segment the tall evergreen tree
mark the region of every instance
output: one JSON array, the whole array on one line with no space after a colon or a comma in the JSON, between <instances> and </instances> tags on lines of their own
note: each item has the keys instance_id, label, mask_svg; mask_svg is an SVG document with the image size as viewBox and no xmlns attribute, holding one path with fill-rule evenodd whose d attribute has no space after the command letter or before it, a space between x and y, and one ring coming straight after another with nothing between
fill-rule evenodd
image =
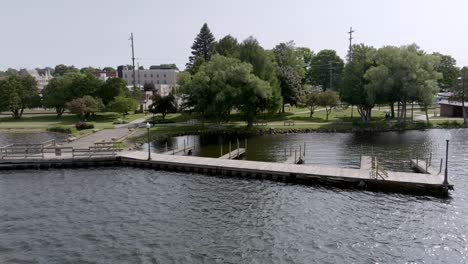
<instances>
[{"instance_id":1,"label":"tall evergreen tree","mask_svg":"<svg viewBox=\"0 0 468 264\"><path fill-rule=\"evenodd\" d=\"M205 61L209 61L211 57L215 43L215 39L208 26L207 23L204 23L191 48L192 50L192 56L189 57L189 63L186 64L187 69L190 69L193 64L197 58L202 57Z\"/></svg>"}]
</instances>

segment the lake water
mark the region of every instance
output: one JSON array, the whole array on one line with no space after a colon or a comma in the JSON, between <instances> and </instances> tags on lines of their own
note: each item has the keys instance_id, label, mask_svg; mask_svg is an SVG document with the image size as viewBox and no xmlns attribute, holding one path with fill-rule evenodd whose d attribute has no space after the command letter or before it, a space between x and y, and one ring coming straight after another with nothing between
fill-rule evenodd
<instances>
[{"instance_id":1,"label":"lake water","mask_svg":"<svg viewBox=\"0 0 468 264\"><path fill-rule=\"evenodd\" d=\"M92 169L29 171L1 171L0 183L0 263L468 263L468 179L468 131L462 129L380 133L376 134L310 134L276 135L248 138L247 159L257 160L280 161L284 159L284 149L306 143L306 164L330 164L346 167L359 167L359 155L372 153L378 156L387 169L408 170L407 160L416 156L427 158L432 151L434 160L440 159L445 154L445 140L450 134L450 182L456 186L449 199L349 190L245 179L212 177L201 175L127 168L106 168ZM229 142L227 138L202 138L193 136L188 140L201 145L193 154L205 156L218 156L220 149L218 144ZM184 136L170 140L169 145L183 144ZM157 151L165 148L165 142L155 142L153 150Z\"/></svg>"}]
</instances>

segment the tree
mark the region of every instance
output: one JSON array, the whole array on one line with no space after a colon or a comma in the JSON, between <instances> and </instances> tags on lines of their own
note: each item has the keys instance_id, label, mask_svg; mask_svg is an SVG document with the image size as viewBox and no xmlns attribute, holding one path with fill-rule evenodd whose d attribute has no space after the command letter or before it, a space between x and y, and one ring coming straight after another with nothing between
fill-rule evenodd
<instances>
[{"instance_id":1,"label":"tree","mask_svg":"<svg viewBox=\"0 0 468 264\"><path fill-rule=\"evenodd\" d=\"M102 70L102 71L109 72L116 72L116 69L112 67L108 66L106 68L105 66Z\"/></svg>"},{"instance_id":2,"label":"tree","mask_svg":"<svg viewBox=\"0 0 468 264\"><path fill-rule=\"evenodd\" d=\"M71 113L75 114L80 118L88 118L93 114L101 110L103 106L101 101L100 100L88 95L78 98L74 99L66 104L67 109L69 109Z\"/></svg>"},{"instance_id":3,"label":"tree","mask_svg":"<svg viewBox=\"0 0 468 264\"><path fill-rule=\"evenodd\" d=\"M319 52L312 58L311 62L310 79L312 85L321 86L324 91L328 89L336 89L339 85L344 64L343 60L338 56L334 50L325 49Z\"/></svg>"},{"instance_id":4,"label":"tree","mask_svg":"<svg viewBox=\"0 0 468 264\"><path fill-rule=\"evenodd\" d=\"M236 38L232 37L231 35L227 35L214 44L214 53L227 57L239 58L239 44Z\"/></svg>"},{"instance_id":5,"label":"tree","mask_svg":"<svg viewBox=\"0 0 468 264\"><path fill-rule=\"evenodd\" d=\"M305 76L304 63L302 55L298 52L294 46L294 42L291 42L285 43L281 43L274 48L273 51L278 66L277 69L277 74L281 90L281 94L283 98L283 103L282 112L284 112L284 104L296 105L301 94L303 90L302 87L302 82Z\"/></svg>"},{"instance_id":6,"label":"tree","mask_svg":"<svg viewBox=\"0 0 468 264\"><path fill-rule=\"evenodd\" d=\"M363 122L367 122L371 120L372 107L374 107L376 99L369 93L366 86L369 82L363 77L369 68L373 65L370 57L375 50L374 48L360 44L358 45L353 45L351 51L348 55L349 61L344 68L341 88L339 90L341 100L349 104L357 106L357 108Z\"/></svg>"},{"instance_id":7,"label":"tree","mask_svg":"<svg viewBox=\"0 0 468 264\"><path fill-rule=\"evenodd\" d=\"M198 57L194 62L192 66L187 70L191 74L193 75L196 74L201 66L202 65L206 62L204 58L202 57Z\"/></svg>"},{"instance_id":8,"label":"tree","mask_svg":"<svg viewBox=\"0 0 468 264\"><path fill-rule=\"evenodd\" d=\"M100 71L99 70L98 68L94 68L94 67L89 66L87 67L81 68L80 71L81 73L95 75L96 71Z\"/></svg>"},{"instance_id":9,"label":"tree","mask_svg":"<svg viewBox=\"0 0 468 264\"><path fill-rule=\"evenodd\" d=\"M459 69L456 65L456 60L452 57L450 55L446 55L438 53L433 53L433 55L438 56L440 60L437 66L436 65L436 70L441 73L442 73L443 77L439 79L438 83L441 88L451 88L457 85L457 79L459 76Z\"/></svg>"},{"instance_id":10,"label":"tree","mask_svg":"<svg viewBox=\"0 0 468 264\"><path fill-rule=\"evenodd\" d=\"M163 97L159 95L154 95L152 98L153 103L149 106L149 111L152 113L156 114L160 113L161 114L163 119L165 119L166 115L169 113L173 113L177 111L177 107L176 100L172 93L168 95Z\"/></svg>"},{"instance_id":11,"label":"tree","mask_svg":"<svg viewBox=\"0 0 468 264\"><path fill-rule=\"evenodd\" d=\"M307 92L305 95L301 96L300 100L302 104L304 104L310 111L310 118L312 118L315 111L319 106L319 99L320 93L318 92Z\"/></svg>"},{"instance_id":12,"label":"tree","mask_svg":"<svg viewBox=\"0 0 468 264\"><path fill-rule=\"evenodd\" d=\"M61 76L69 72L79 72L79 70L72 65L71 66L67 66L63 64L58 64L60 65L56 65L54 69L54 76Z\"/></svg>"},{"instance_id":13,"label":"tree","mask_svg":"<svg viewBox=\"0 0 468 264\"><path fill-rule=\"evenodd\" d=\"M71 75L65 75L63 76L55 77L48 83L42 91L43 106L49 108L54 108L57 114L57 118L60 118L64 112L66 107L66 103L73 99L71 94L70 89L72 83L72 79L68 77Z\"/></svg>"},{"instance_id":14,"label":"tree","mask_svg":"<svg viewBox=\"0 0 468 264\"><path fill-rule=\"evenodd\" d=\"M124 118L128 113L128 112L136 110L139 104L138 101L132 98L121 95L117 96L109 103L108 108L115 112L121 113Z\"/></svg>"},{"instance_id":15,"label":"tree","mask_svg":"<svg viewBox=\"0 0 468 264\"><path fill-rule=\"evenodd\" d=\"M313 51L312 52L309 48L303 47L299 47L295 49L298 55L298 56L302 58L304 70L305 73L303 83L308 85L312 85L313 84L312 80L313 80L311 73L312 67L312 62L315 55Z\"/></svg>"},{"instance_id":16,"label":"tree","mask_svg":"<svg viewBox=\"0 0 468 264\"><path fill-rule=\"evenodd\" d=\"M282 112L285 113L285 104L287 103L291 105L296 105L301 94L302 90L301 79L291 67L285 66L278 68L278 77L280 82L281 92L281 96L283 97Z\"/></svg>"},{"instance_id":17,"label":"tree","mask_svg":"<svg viewBox=\"0 0 468 264\"><path fill-rule=\"evenodd\" d=\"M10 75L5 79L0 81L0 110L8 110L12 112L13 118L17 119L21 118L25 108L36 107L40 105L40 101L39 92L35 79L29 75L21 76L23 75Z\"/></svg>"},{"instance_id":18,"label":"tree","mask_svg":"<svg viewBox=\"0 0 468 264\"><path fill-rule=\"evenodd\" d=\"M331 91L326 91L318 94L318 105L322 107L325 107L326 113L326 119L328 122L329 116L330 112L331 114L332 109L339 105L339 98L337 94L335 92Z\"/></svg>"},{"instance_id":19,"label":"tree","mask_svg":"<svg viewBox=\"0 0 468 264\"><path fill-rule=\"evenodd\" d=\"M183 74L179 80L179 84L186 100L187 104L186 106L206 117L211 117L219 122L228 120L230 114L233 109L238 109L241 113L248 125L251 126L256 114L264 110L270 110L275 103L274 90L268 82L262 80L253 74L253 66L234 58L229 58L215 54L210 61L202 65L199 70L195 75Z\"/></svg>"},{"instance_id":20,"label":"tree","mask_svg":"<svg viewBox=\"0 0 468 264\"><path fill-rule=\"evenodd\" d=\"M128 90L126 81L120 78L108 78L103 84L99 85L97 85L95 95L102 100L103 104L106 106L118 96L123 96L127 97L130 95L130 91Z\"/></svg>"},{"instance_id":21,"label":"tree","mask_svg":"<svg viewBox=\"0 0 468 264\"><path fill-rule=\"evenodd\" d=\"M209 61L211 57L213 51L213 47L215 42L215 39L208 26L207 23L204 23L198 35L197 35L191 48L192 50L192 56L189 57L189 63L187 63L187 69L190 69L193 64L198 57L202 57L205 61Z\"/></svg>"}]
</instances>

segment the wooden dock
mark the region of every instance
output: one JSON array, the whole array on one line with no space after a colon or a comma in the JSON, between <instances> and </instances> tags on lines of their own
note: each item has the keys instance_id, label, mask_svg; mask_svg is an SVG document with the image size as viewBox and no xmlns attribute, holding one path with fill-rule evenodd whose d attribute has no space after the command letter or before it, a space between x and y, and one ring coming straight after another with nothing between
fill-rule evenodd
<instances>
[{"instance_id":1,"label":"wooden dock","mask_svg":"<svg viewBox=\"0 0 468 264\"><path fill-rule=\"evenodd\" d=\"M244 155L246 151L245 148L238 148L226 154L225 154L218 158L221 159L237 159Z\"/></svg>"},{"instance_id":2,"label":"wooden dock","mask_svg":"<svg viewBox=\"0 0 468 264\"><path fill-rule=\"evenodd\" d=\"M425 194L448 195L449 190L453 189L453 185L444 184L444 176L439 173L433 173L433 169L427 169L425 173L415 173L384 171L382 167L378 168L376 158L362 156L360 169L344 168L322 165L300 165L289 163L281 163L240 160L225 158L211 158L176 155L172 155L176 150L171 151L171 155L152 153L151 160L147 160L149 154L145 151L126 151L117 153L112 149L103 150L103 152L88 149L82 156L77 156L74 151L58 153L51 150L57 148L50 148L50 152L41 153L41 156L21 157L5 157L0 162L0 169L6 170L11 169L18 169L105 166L126 166L150 168L160 170L193 172L221 176L236 176L312 184L335 185L346 188L355 188L393 192L415 192ZM419 170L425 169L425 164L419 161L417 163ZM48 150L48 146L41 148Z\"/></svg>"},{"instance_id":3,"label":"wooden dock","mask_svg":"<svg viewBox=\"0 0 468 264\"><path fill-rule=\"evenodd\" d=\"M183 152L185 154L191 153L192 152L194 147L192 146L187 146L183 148L178 148L165 152L164 152L160 154L167 155L175 155Z\"/></svg>"},{"instance_id":4,"label":"wooden dock","mask_svg":"<svg viewBox=\"0 0 468 264\"><path fill-rule=\"evenodd\" d=\"M443 185L444 179L442 175L386 171L386 177L382 178L372 177L372 170L367 170L368 166L362 169L340 168L331 166L319 165L303 165L254 161L210 158L185 156L153 155L151 161L146 161L147 154L144 152L123 152L120 156L123 165L138 165L158 169L182 171L194 172L218 175L242 176L285 181L295 181L313 183L338 184L346 187L350 187L354 186L387 191L404 192L406 190L417 190L425 193L448 194L448 189L453 189L453 185Z\"/></svg>"},{"instance_id":5,"label":"wooden dock","mask_svg":"<svg viewBox=\"0 0 468 264\"><path fill-rule=\"evenodd\" d=\"M441 174L442 164L440 170L436 170L432 165L430 161L421 160L415 159L411 159L410 162L411 167L417 172L425 174Z\"/></svg>"},{"instance_id":6,"label":"wooden dock","mask_svg":"<svg viewBox=\"0 0 468 264\"><path fill-rule=\"evenodd\" d=\"M304 163L304 159L303 159L302 155L293 155L291 156L284 161L283 164L300 164Z\"/></svg>"}]
</instances>

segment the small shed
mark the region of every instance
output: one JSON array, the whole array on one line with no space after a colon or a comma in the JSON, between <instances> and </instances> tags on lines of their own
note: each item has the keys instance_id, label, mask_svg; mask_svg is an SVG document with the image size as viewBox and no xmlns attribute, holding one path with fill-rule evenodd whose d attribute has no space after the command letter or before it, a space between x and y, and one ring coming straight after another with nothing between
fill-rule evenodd
<instances>
[{"instance_id":1,"label":"small shed","mask_svg":"<svg viewBox=\"0 0 468 264\"><path fill-rule=\"evenodd\" d=\"M438 102L440 106L440 116L445 117L463 117L463 108L466 114L467 116L468 114L468 102L464 102L464 109L462 102L452 101L444 99L442 99L438 101Z\"/></svg>"}]
</instances>

